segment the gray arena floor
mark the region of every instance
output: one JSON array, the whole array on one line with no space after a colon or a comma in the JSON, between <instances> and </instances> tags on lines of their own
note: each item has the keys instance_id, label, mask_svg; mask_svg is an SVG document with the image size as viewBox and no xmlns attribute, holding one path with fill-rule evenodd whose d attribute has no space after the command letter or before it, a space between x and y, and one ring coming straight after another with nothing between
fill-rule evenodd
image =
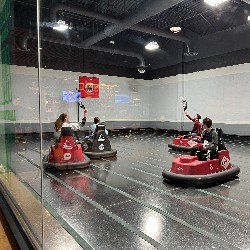
<instances>
[{"instance_id":1,"label":"gray arena floor","mask_svg":"<svg viewBox=\"0 0 250 250\"><path fill-rule=\"evenodd\" d=\"M250 137L225 136L225 143L230 152L231 162L240 167L241 171L238 178L216 186L205 188L180 188L163 183L162 173L163 169L170 168L172 160L182 154L175 151L169 151L168 145L172 140L172 135L165 133L159 133L149 131L140 134L110 136L112 148L117 149L117 159L93 160L88 168L69 172L44 172L43 187L44 206L74 238L79 245L79 248L107 250L116 249L193 249L250 249L250 178L249 165ZM26 143L16 143L12 150L12 169L18 177L34 194L41 195L41 178L38 178L40 162L40 141L31 135L25 138ZM55 235L48 235L44 238L45 242L53 242L50 249L57 249ZM47 154L49 147L52 143L48 135L43 141L43 154Z\"/></svg>"}]
</instances>

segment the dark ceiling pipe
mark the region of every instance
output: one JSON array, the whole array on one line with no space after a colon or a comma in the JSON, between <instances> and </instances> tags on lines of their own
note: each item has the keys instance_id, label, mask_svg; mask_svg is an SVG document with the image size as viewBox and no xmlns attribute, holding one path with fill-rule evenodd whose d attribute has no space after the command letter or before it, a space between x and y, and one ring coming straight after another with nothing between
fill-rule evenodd
<instances>
[{"instance_id":1,"label":"dark ceiling pipe","mask_svg":"<svg viewBox=\"0 0 250 250\"><path fill-rule=\"evenodd\" d=\"M37 39L37 36L30 34L28 34L26 35L19 40L19 43L20 47L18 49L22 51L29 51L28 46L28 40L34 38L32 39Z\"/></svg>"},{"instance_id":2,"label":"dark ceiling pipe","mask_svg":"<svg viewBox=\"0 0 250 250\"><path fill-rule=\"evenodd\" d=\"M63 11L76 14L77 15L87 16L90 17L100 20L112 23L115 23L119 21L115 18L106 16L95 12L83 9L81 9L71 6L73 7L63 4L56 4L51 8L50 15L50 20L55 23L56 21L57 23L57 12L59 11Z\"/></svg>"},{"instance_id":3,"label":"dark ceiling pipe","mask_svg":"<svg viewBox=\"0 0 250 250\"><path fill-rule=\"evenodd\" d=\"M85 49L88 49L98 51L114 54L116 54L130 57L134 57L138 59L140 63L138 67L139 68L144 68L146 67L144 58L143 57L143 56L137 53L125 51L120 50L116 49L107 48L98 46L92 46Z\"/></svg>"},{"instance_id":4,"label":"dark ceiling pipe","mask_svg":"<svg viewBox=\"0 0 250 250\"><path fill-rule=\"evenodd\" d=\"M118 25L122 22L121 21L115 18L104 15L90 11L74 7L70 7L66 5L62 4L59 4L52 7L51 12L51 21L55 23L57 20L57 12L59 11L63 11L76 14L77 15L87 16L93 18L111 23L113 23ZM181 34L176 34L170 31L169 31L158 29L144 25L140 24L136 24L132 26L129 29L141 32L158 36L170 39L175 40L186 43L187 45L190 49L190 51L193 51L193 47L190 39L186 37Z\"/></svg>"},{"instance_id":5,"label":"dark ceiling pipe","mask_svg":"<svg viewBox=\"0 0 250 250\"><path fill-rule=\"evenodd\" d=\"M106 38L117 34L124 30L128 29L134 25L152 16L154 16L169 8L185 0L153 0L155 1L149 0L147 0L141 4L139 9L137 9L131 12L128 17L127 17L118 24L112 24L104 28L104 30L89 38L83 41L84 47L88 47L99 42Z\"/></svg>"},{"instance_id":6,"label":"dark ceiling pipe","mask_svg":"<svg viewBox=\"0 0 250 250\"><path fill-rule=\"evenodd\" d=\"M143 57L143 56L138 53L131 52L108 48L97 46L93 46L86 48L83 44L83 42L77 43L60 39L51 38L43 36L41 36L41 40L43 41L65 45L72 46L83 49L88 50L100 51L103 52L108 53L121 55L131 57L137 58L139 61L139 66L137 67L144 68L145 68L145 61ZM37 35L27 34L28 35L24 36L20 42L20 50L25 51L29 51L28 46L28 40L31 39L37 39Z\"/></svg>"}]
</instances>

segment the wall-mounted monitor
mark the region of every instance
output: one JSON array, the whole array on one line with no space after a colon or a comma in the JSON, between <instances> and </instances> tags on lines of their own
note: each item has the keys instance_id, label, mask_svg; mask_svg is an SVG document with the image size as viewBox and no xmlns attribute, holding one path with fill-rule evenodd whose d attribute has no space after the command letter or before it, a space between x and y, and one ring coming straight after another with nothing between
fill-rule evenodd
<instances>
[{"instance_id":1,"label":"wall-mounted monitor","mask_svg":"<svg viewBox=\"0 0 250 250\"><path fill-rule=\"evenodd\" d=\"M120 104L128 104L132 103L132 99L130 95L126 94L115 94L115 103Z\"/></svg>"},{"instance_id":2,"label":"wall-mounted monitor","mask_svg":"<svg viewBox=\"0 0 250 250\"><path fill-rule=\"evenodd\" d=\"M81 100L81 94L80 92L68 91L63 91L63 101L66 102L80 102Z\"/></svg>"}]
</instances>

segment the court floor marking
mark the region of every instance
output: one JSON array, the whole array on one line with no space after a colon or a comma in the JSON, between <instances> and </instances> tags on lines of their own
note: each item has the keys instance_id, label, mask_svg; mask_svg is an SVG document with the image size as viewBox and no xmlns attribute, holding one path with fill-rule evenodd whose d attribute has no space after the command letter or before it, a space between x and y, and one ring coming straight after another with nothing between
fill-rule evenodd
<instances>
[{"instance_id":1,"label":"court floor marking","mask_svg":"<svg viewBox=\"0 0 250 250\"><path fill-rule=\"evenodd\" d=\"M250 183L250 181L249 181L245 179L244 179L239 178L235 180L237 181L241 182L240 181L248 183Z\"/></svg>"},{"instance_id":2,"label":"court floor marking","mask_svg":"<svg viewBox=\"0 0 250 250\"><path fill-rule=\"evenodd\" d=\"M144 173L148 175L150 175L154 177L162 179L162 176L160 176L156 174L151 173L137 168L128 166L128 164L122 164L124 165L119 164L119 165L115 163L117 165L115 166L122 167L120 166L127 168L128 168ZM225 185L223 186L225 187L233 189L231 188L233 188L237 190L245 191L246 192L250 192L250 191L242 189L232 187ZM233 201L240 203L243 203L241 202L233 199L231 200L235 200ZM244 203L242 204L247 204L245 205L250 206L250 204L246 203ZM200 192L200 189L194 189L196 190ZM107 161L108 161L110 160L104 159L102 160ZM131 163L131 165L134 165L134 163ZM140 163L144 164L143 162ZM112 167L114 167L113 165ZM210 193L212 193L211 191Z\"/></svg>"},{"instance_id":3,"label":"court floor marking","mask_svg":"<svg viewBox=\"0 0 250 250\"><path fill-rule=\"evenodd\" d=\"M162 178L162 177L152 173L144 171L144 170L139 169L128 166L125 167L129 168L134 169L134 170L148 174L154 176L158 178ZM136 161L134 162L142 163L142 164L151 166L156 168L160 168L161 170L165 169L162 167L156 166L152 164L138 161ZM39 153L38 151L34 149L29 149L32 151ZM123 158L125 158L124 156Z\"/></svg>"},{"instance_id":4,"label":"court floor marking","mask_svg":"<svg viewBox=\"0 0 250 250\"><path fill-rule=\"evenodd\" d=\"M152 164L149 164L144 162L136 161L135 159L135 162L141 163L145 165L150 165L154 167L157 167ZM153 159L146 156L143 157L150 160L154 160L157 161L157 159ZM173 157L176 155L177 156L184 155L182 154L177 153L175 154L170 154L174 156ZM135 149L131 148L130 147L129 151L133 151ZM129 152L130 153L128 153L126 149L126 154L131 154L132 156L133 154ZM154 153L150 152L152 153L148 152L148 154L153 154L154 156ZM125 158L125 156L118 155L120 156L118 157L122 157ZM119 146L124 148L126 147L124 146ZM243 171L246 173L249 173L245 171ZM248 159L247 157L246 160ZM245 180L245 182L246 181L248 180ZM162 160L161 162L163 162ZM165 169L164 167L163 169ZM244 181L243 179L240 180L243 180Z\"/></svg>"},{"instance_id":5,"label":"court floor marking","mask_svg":"<svg viewBox=\"0 0 250 250\"><path fill-rule=\"evenodd\" d=\"M137 235L141 238L146 241L153 246L160 250L162 250L166 249L164 246L144 233L138 229L131 225L120 217L110 211L109 210L106 206L106 208L101 205L95 201L74 188L58 178L52 174L51 173L47 173L48 176L53 179L57 181L71 191L79 196L109 217L116 221L117 222L136 235Z\"/></svg>"},{"instance_id":6,"label":"court floor marking","mask_svg":"<svg viewBox=\"0 0 250 250\"><path fill-rule=\"evenodd\" d=\"M119 189L106 184L106 183L96 179L86 174L85 174L78 170L76 170L74 171L80 174L108 188L117 192L128 198L137 202L144 206L149 208L158 213L182 225L192 230L209 238L219 243L225 243L236 248L241 249L241 248L230 242L212 234L208 232L201 228L193 226L185 221L173 215L162 209L160 209L154 206L142 201L123 191Z\"/></svg>"},{"instance_id":7,"label":"court floor marking","mask_svg":"<svg viewBox=\"0 0 250 250\"><path fill-rule=\"evenodd\" d=\"M236 203L239 203L244 205L245 204L248 206L250 206L248 203L244 203L233 199L228 198L228 200L233 201ZM208 193L212 195L213 193L214 195L212 196L215 196L219 197L223 199L227 199L227 197L223 198L225 196L217 196L218 195L211 192ZM144 172L143 171L143 170L138 169L138 171ZM147 174L151 174L145 171L144 173ZM197 191L202 192L200 190L202 189L197 189ZM38 151L32 150L30 151L34 151L36 152ZM151 176L156 176L154 174ZM158 177L161 178L163 177Z\"/></svg>"},{"instance_id":8,"label":"court floor marking","mask_svg":"<svg viewBox=\"0 0 250 250\"><path fill-rule=\"evenodd\" d=\"M167 161L163 161L155 158L156 159L149 158L151 157L144 156L145 159L148 159L152 161L156 161L160 162L159 161L163 163L166 162L167 164ZM126 154L135 155L127 151L132 151L132 152L136 149L127 149L126 152ZM172 154L171 153L172 157L183 155L184 154L180 154L176 153L177 154ZM142 162L141 163L149 165L148 163ZM120 154L121 157L126 157L124 156ZM151 165L154 167L154 166L152 163ZM145 153L145 150L141 150L144 151ZM138 151L137 148L136 151ZM153 154L152 152L151 154ZM139 162L138 160L137 162ZM169 161L168 163L170 163ZM156 165L155 167L157 167Z\"/></svg>"},{"instance_id":9,"label":"court floor marking","mask_svg":"<svg viewBox=\"0 0 250 250\"><path fill-rule=\"evenodd\" d=\"M138 161L134 161L140 163L154 167L162 169L164 169L164 167L159 167L152 164ZM159 161L158 159L153 159L149 157L145 156L143 157L149 160ZM181 154L175 153L177 154L172 154L174 158L174 155L178 156L179 155L183 155ZM154 153L150 152L148 152L148 154L155 155ZM132 149L132 148L128 150L130 151L134 150ZM119 156L125 158L125 156L121 156L121 155ZM160 160L160 162L163 162L164 164L164 161ZM123 147L125 146L120 146L119 144L119 147ZM131 151L129 154L133 155L132 154ZM127 147L126 150L126 151L128 151ZM127 154L128 152L126 152L126 153ZM32 142L31 140L30 142ZM35 151L34 149L33 151ZM166 160L165 162L167 162ZM138 171L140 171L139 169ZM243 180L242 178L241 180ZM138 142L139 144L139 141Z\"/></svg>"},{"instance_id":10,"label":"court floor marking","mask_svg":"<svg viewBox=\"0 0 250 250\"><path fill-rule=\"evenodd\" d=\"M239 249L241 249L233 244L211 234L202 229L198 228L198 233L202 233L204 235L208 237L210 236L210 238L214 240L218 238L218 239L222 240L223 243L226 243ZM69 185L67 184L65 185L65 182L62 181L56 177L55 177L58 182L58 179L60 183L68 188ZM143 202L141 202L132 196L128 195L127 197L141 203L145 203ZM176 217L177 219L181 221L180 223L184 225L185 226L187 226L190 224L187 223ZM158 210L163 213L168 213L163 210L161 210L152 206L157 213L158 211L156 210ZM34 162L29 159L27 159L30 163L34 165ZM126 193L120 190L121 194L125 195ZM193 227L192 225L189 225L194 228L192 228L195 232L196 227ZM154 246L156 246L155 245L148 241L148 242ZM110 188L112 187L107 185L105 185ZM38 168L40 167L36 164L36 165ZM87 174L86 176L89 178L89 177ZM71 190L70 188L70 190L74 192L74 190ZM171 216L169 215L169 213L167 217ZM97 182L101 183L100 181ZM162 214L165 215L166 217L166 214ZM94 177L93 180L95 180ZM215 238L215 239L213 238L214 236ZM184 201L186 202L185 199ZM193 202L188 202L191 203ZM121 219L120 216L119 218ZM141 237L140 234L139 236ZM143 239L145 240L144 237ZM24 157L23 155L22 157ZM149 206L151 206L150 204ZM184 224L186 223L186 225ZM216 241L218 241L217 239Z\"/></svg>"},{"instance_id":11,"label":"court floor marking","mask_svg":"<svg viewBox=\"0 0 250 250\"><path fill-rule=\"evenodd\" d=\"M96 208L94 209L86 210L82 212L77 213L73 213L69 215L65 215L65 217L70 217L79 215L84 214L98 210ZM112 207L119 206L126 203L131 202L131 200L127 200L125 201L117 202L117 203L104 206L102 207L107 208Z\"/></svg>"},{"instance_id":12,"label":"court floor marking","mask_svg":"<svg viewBox=\"0 0 250 250\"><path fill-rule=\"evenodd\" d=\"M221 184L221 186L228 187L226 188L233 189L246 192L249 193L250 193L250 190L242 189L237 187L231 186L225 184Z\"/></svg>"},{"instance_id":13,"label":"court floor marking","mask_svg":"<svg viewBox=\"0 0 250 250\"><path fill-rule=\"evenodd\" d=\"M232 202L240 204L245 206L250 207L250 204L245 202L240 201L227 197L217 194L213 193L209 191L207 191L203 189L196 189L197 191L207 194L211 195L215 197L221 198L225 200L232 201Z\"/></svg>"},{"instance_id":14,"label":"court floor marking","mask_svg":"<svg viewBox=\"0 0 250 250\"><path fill-rule=\"evenodd\" d=\"M212 192L204 191L205 192L207 192L207 194L217 197L221 198L222 199L232 201L232 202L247 206L250 206L250 204L246 203L233 199L229 198L219 195L216 194ZM139 170L138 168L138 171L143 172L146 174L150 174L152 173L145 172L147 171ZM199 192L203 192L201 191L203 189L195 189ZM151 175L155 177L158 175L153 174ZM38 151L32 150L30 151L34 151L36 152ZM162 178L161 176L159 177L156 178Z\"/></svg>"},{"instance_id":15,"label":"court floor marking","mask_svg":"<svg viewBox=\"0 0 250 250\"><path fill-rule=\"evenodd\" d=\"M152 146L153 145L159 145L160 142L162 146L163 145L164 148L166 145L167 142L168 144L169 140L163 140L165 141L161 141L156 143L154 141L152 142L153 141L150 142ZM131 141L131 139L130 142L136 142L137 143L138 142L142 142L140 140L136 141L138 140ZM131 143L130 145L129 143L129 141L126 141L125 143L126 143L129 144L129 146L131 146ZM142 148L143 144L140 143L140 148ZM168 138L169 137L165 138L168 139ZM229 145L228 145L229 147L231 146ZM244 146L246 145L241 145ZM124 143L123 141L123 145ZM148 148L147 146L146 148Z\"/></svg>"},{"instance_id":16,"label":"court floor marking","mask_svg":"<svg viewBox=\"0 0 250 250\"><path fill-rule=\"evenodd\" d=\"M152 152L151 157L147 156L144 155L143 158L148 160L149 161L154 161L155 164L156 162L156 164L160 162L160 163L164 164L168 164L170 162L168 161L173 159L171 158L175 158L180 156L184 154L173 154L169 155L172 157L169 157L172 159L167 159L166 156L167 155L161 155L157 154L153 153ZM134 150L136 149L132 149L128 152L127 150L126 152L126 156L123 151L121 154L119 151L119 157L123 157L124 158L129 155L135 156L134 155ZM159 166L152 164L151 164L152 166L157 167ZM158 158L155 157L156 155L157 155ZM148 166L150 164L149 162ZM152 157L153 156L154 156L154 158ZM164 160L161 159L163 158ZM145 154L145 151L144 152ZM145 162L144 163L145 165Z\"/></svg>"},{"instance_id":17,"label":"court floor marking","mask_svg":"<svg viewBox=\"0 0 250 250\"><path fill-rule=\"evenodd\" d=\"M149 151L145 152L145 150L149 150L149 148L147 147L142 148L140 144L140 148L139 150L137 146L136 149L136 151L139 151L144 153L144 154L146 153L147 155L151 155L163 158L165 156L163 152L161 151L163 150L159 150L152 152L153 151ZM124 148L123 152L129 153L129 151L132 152L134 152L135 149L131 147L131 145L128 146L124 145L115 145L117 146L113 146L111 147L118 148L122 148L122 149ZM159 144L158 145L159 147Z\"/></svg>"},{"instance_id":18,"label":"court floor marking","mask_svg":"<svg viewBox=\"0 0 250 250\"><path fill-rule=\"evenodd\" d=\"M93 166L111 173L115 175L117 175L121 177L129 180L151 189L152 190L165 194L171 197L182 201L195 206L201 208L205 210L224 217L229 218L238 222L245 224L250 225L250 223L239 219L229 215L223 213L213 209L207 207L191 201L184 199L179 196L168 192L173 190L163 190L159 188L153 186L140 181L116 172L114 172L110 170L108 170L93 164L90 164ZM237 203L237 204L241 204L242 205L241 203ZM221 198L223 197L218 197ZM231 201L230 199L229 201Z\"/></svg>"},{"instance_id":19,"label":"court floor marking","mask_svg":"<svg viewBox=\"0 0 250 250\"><path fill-rule=\"evenodd\" d=\"M137 147L136 150L135 148L129 148L129 150L126 146L126 154L128 154L135 155L131 153L128 153L128 151L134 152L136 151L134 150L138 151ZM185 153L181 153L183 154L177 152L176 153L172 153L171 156L173 157L178 156L185 155ZM160 159L156 158L153 159L146 156L143 156L144 158L156 161L159 161L159 160ZM153 155L155 154L153 153L147 152L148 154ZM164 156L165 155L161 155L161 157L166 157L166 155ZM166 162L168 161L163 161L161 159L160 162ZM141 151L145 152L146 151L142 149ZM124 146L120 146L120 147L125 148ZM129 146L131 147L131 145Z\"/></svg>"},{"instance_id":20,"label":"court floor marking","mask_svg":"<svg viewBox=\"0 0 250 250\"><path fill-rule=\"evenodd\" d=\"M162 177L156 174L145 171L134 167L128 166L126 163L124 166L123 164L123 168L125 166L127 168L132 169L136 171L144 173L148 175L150 175L154 177L162 179ZM121 167L120 163L119 165L116 166ZM134 165L132 162L131 165Z\"/></svg>"},{"instance_id":21,"label":"court floor marking","mask_svg":"<svg viewBox=\"0 0 250 250\"><path fill-rule=\"evenodd\" d=\"M220 195L216 194L212 192L209 192L205 190L201 189L194 189L200 192L206 193L212 196L220 198L226 200L239 204L246 206L250 206L250 204L243 202L233 199ZM21 154L19 154L17 155L22 155L24 157L31 163L33 163L33 161L27 158ZM125 178L126 178L133 179L124 175L121 175ZM97 165L91 164L92 165L96 167L98 167ZM145 171L144 173L147 174L149 173ZM105 169L105 171L111 171L109 170ZM120 175L120 174L117 173L115 172L112 173L116 173L118 175ZM136 182L140 182L141 181L136 180ZM154 173L152 176L155 177ZM153 187L154 186L149 185L149 186ZM37 167L40 168L40 166ZM125 167L127 167L126 165ZM143 172L142 170L141 172ZM161 176L160 178L162 178ZM147 183L146 185L148 185ZM156 189L158 189L157 187Z\"/></svg>"},{"instance_id":22,"label":"court floor marking","mask_svg":"<svg viewBox=\"0 0 250 250\"><path fill-rule=\"evenodd\" d=\"M143 165L153 166L151 167L162 169L160 170L164 169L164 167L158 166L150 163L146 161L147 162L143 162L136 160L134 160L135 162L145 164ZM153 161L156 159L147 158L149 157L143 157L146 159L151 160L149 161ZM157 160L159 161L163 163L163 164L168 162L166 161ZM126 159L126 156L123 156L119 155L119 159L120 157ZM132 153L131 154L132 156Z\"/></svg>"},{"instance_id":23,"label":"court floor marking","mask_svg":"<svg viewBox=\"0 0 250 250\"><path fill-rule=\"evenodd\" d=\"M149 173L151 172L144 171L140 169L135 168L128 166L128 164L123 165L125 166L132 169L142 172L143 172L150 175L155 176L155 174L157 178L157 174ZM240 190L246 192L250 192L249 190L241 189L235 187L231 187L226 185L222 185L222 186L233 189ZM132 160L135 162L140 163L144 165L148 165L154 167L156 167L158 166L155 166L155 165L144 162L136 161L138 160ZM250 182L246 180L245 180L238 178L240 179L235 179L239 181L241 180L246 182ZM164 167L159 167L157 168L159 168L163 170L167 167L162 168ZM120 166L121 164L118 165L118 163L114 163L117 165ZM134 165L134 163L130 163L133 165ZM158 176L161 178L162 178L162 176ZM102 159L105 160L107 159ZM125 158L124 156L123 158Z\"/></svg>"},{"instance_id":24,"label":"court floor marking","mask_svg":"<svg viewBox=\"0 0 250 250\"><path fill-rule=\"evenodd\" d=\"M134 161L140 163L154 167L162 169L164 169L164 167L159 167L152 164L138 161ZM157 159L153 159L146 156L143 157L146 158L150 160L159 161L163 163L164 163L164 161ZM174 158L174 155L178 156L181 155L183 154L181 154L175 153L177 154L172 154ZM148 154L155 155L154 153L150 152L148 152ZM117 145L120 147L124 147L125 146ZM121 155L119 156L125 158L125 156L121 156ZM130 149L131 152L133 149ZM130 154L132 155L132 153L128 153ZM127 155L128 152L126 152ZM166 161L165 161L166 163L168 162ZM32 142L31 140L30 142ZM126 150L127 151L127 147ZM144 151L143 149L142 151ZM140 171L139 169L138 171ZM165 143L165 140L164 141Z\"/></svg>"},{"instance_id":25,"label":"court floor marking","mask_svg":"<svg viewBox=\"0 0 250 250\"><path fill-rule=\"evenodd\" d=\"M83 249L90 250L94 250L94 248L77 233L74 228L72 228L66 220L61 216L59 214L45 199L44 202L45 207L51 214L54 218L58 220L65 230L66 230L71 233L69 233ZM20 177L21 176L16 175L18 179L20 179L24 184L38 200L41 200L41 196L27 181ZM20 154L17 154L27 160L28 162L37 168L40 169L40 166L34 162L24 156Z\"/></svg>"}]
</instances>

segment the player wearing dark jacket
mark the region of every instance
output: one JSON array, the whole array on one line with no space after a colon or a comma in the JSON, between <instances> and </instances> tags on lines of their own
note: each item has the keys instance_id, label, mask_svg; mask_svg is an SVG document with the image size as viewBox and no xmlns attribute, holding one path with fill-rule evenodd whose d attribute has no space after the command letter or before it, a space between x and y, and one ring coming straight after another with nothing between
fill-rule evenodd
<instances>
[{"instance_id":1,"label":"player wearing dark jacket","mask_svg":"<svg viewBox=\"0 0 250 250\"><path fill-rule=\"evenodd\" d=\"M204 129L201 134L201 138L199 139L192 139L198 142L203 142L203 146L202 148L198 147L193 147L190 152L191 157L192 156L197 155L199 160L212 159L213 159L217 157L218 153L218 144L219 142L218 135L215 129L213 128L212 127L212 121L211 119L206 117L206 118L203 119L203 125Z\"/></svg>"}]
</instances>

